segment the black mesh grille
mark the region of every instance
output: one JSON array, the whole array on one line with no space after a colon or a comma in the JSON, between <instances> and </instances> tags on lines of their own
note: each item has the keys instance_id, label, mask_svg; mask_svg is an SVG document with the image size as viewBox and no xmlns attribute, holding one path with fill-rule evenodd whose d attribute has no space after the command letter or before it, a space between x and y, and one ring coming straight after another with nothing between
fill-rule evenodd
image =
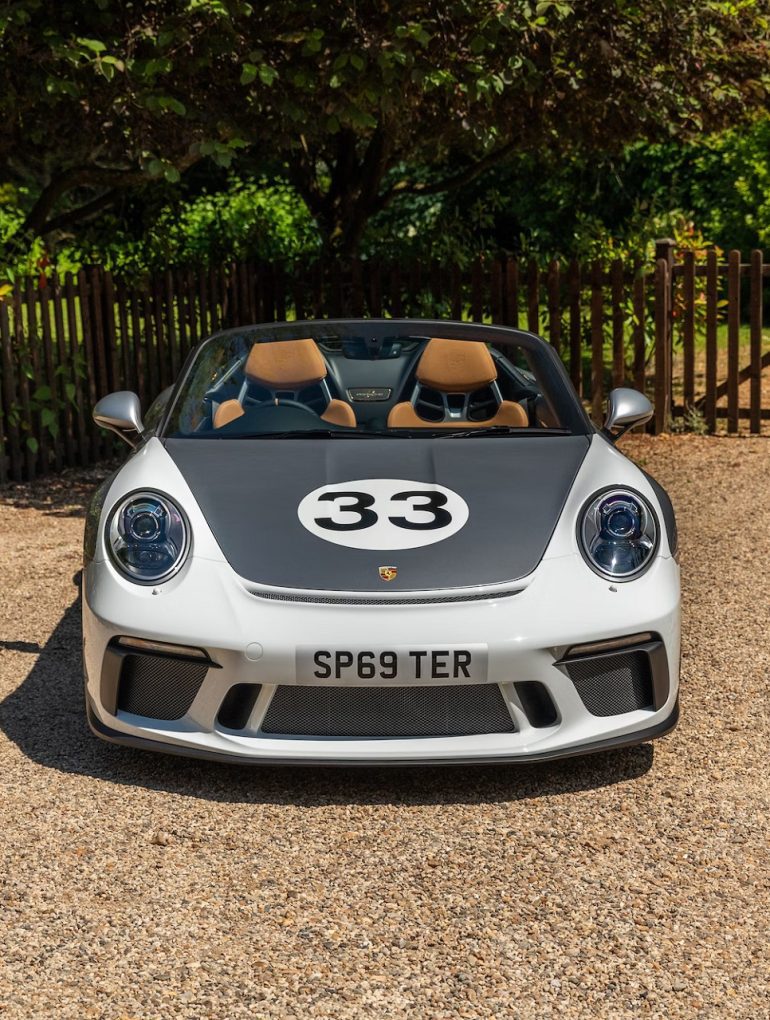
<instances>
[{"instance_id":1,"label":"black mesh grille","mask_svg":"<svg viewBox=\"0 0 770 1020\"><path fill-rule=\"evenodd\" d=\"M566 663L567 670L587 710L595 716L610 716L653 706L653 693L649 658L644 652L636 651L629 653L574 660Z\"/></svg>"},{"instance_id":2,"label":"black mesh grille","mask_svg":"<svg viewBox=\"0 0 770 1020\"><path fill-rule=\"evenodd\" d=\"M262 725L263 732L286 735L343 737L372 737L453 736L514 731L514 725L497 684L418 687L348 687L278 686Z\"/></svg>"},{"instance_id":3,"label":"black mesh grille","mask_svg":"<svg viewBox=\"0 0 770 1020\"><path fill-rule=\"evenodd\" d=\"M208 668L208 663L177 659L164 656L131 654L124 657L120 678L117 708L122 711L159 720L173 720L181 718L189 709L200 687Z\"/></svg>"}]
</instances>

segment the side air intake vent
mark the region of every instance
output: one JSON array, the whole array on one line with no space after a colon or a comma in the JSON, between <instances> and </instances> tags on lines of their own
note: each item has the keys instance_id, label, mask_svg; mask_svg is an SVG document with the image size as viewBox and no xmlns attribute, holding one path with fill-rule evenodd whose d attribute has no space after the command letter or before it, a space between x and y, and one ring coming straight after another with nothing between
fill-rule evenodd
<instances>
[{"instance_id":1,"label":"side air intake vent","mask_svg":"<svg viewBox=\"0 0 770 1020\"><path fill-rule=\"evenodd\" d=\"M595 716L610 716L642 709L652 709L654 703L652 679L649 656L644 651L633 651L614 655L605 655L565 661L565 666L586 709Z\"/></svg>"},{"instance_id":2,"label":"side air intake vent","mask_svg":"<svg viewBox=\"0 0 770 1020\"><path fill-rule=\"evenodd\" d=\"M553 725L558 720L557 712L553 702L544 684L536 681L515 682L515 688L524 711L531 726L541 728Z\"/></svg>"},{"instance_id":3,"label":"side air intake vent","mask_svg":"<svg viewBox=\"0 0 770 1020\"><path fill-rule=\"evenodd\" d=\"M232 686L227 693L220 708L217 718L218 724L226 729L241 730L246 727L252 710L255 704L262 686L258 684L240 683Z\"/></svg>"},{"instance_id":4,"label":"side air intake vent","mask_svg":"<svg viewBox=\"0 0 770 1020\"><path fill-rule=\"evenodd\" d=\"M208 670L210 663L155 655L128 654L123 659L119 682L117 708L121 711L158 720L177 720L188 712Z\"/></svg>"}]
</instances>

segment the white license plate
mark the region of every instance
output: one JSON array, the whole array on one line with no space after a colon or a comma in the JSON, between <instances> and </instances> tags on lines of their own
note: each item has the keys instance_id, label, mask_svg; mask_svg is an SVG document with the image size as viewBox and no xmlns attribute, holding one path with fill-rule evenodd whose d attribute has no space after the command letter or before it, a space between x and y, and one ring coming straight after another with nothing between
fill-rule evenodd
<instances>
[{"instance_id":1,"label":"white license plate","mask_svg":"<svg viewBox=\"0 0 770 1020\"><path fill-rule=\"evenodd\" d=\"M482 644L438 645L414 648L408 646L344 649L332 648L320 649L315 646L298 646L296 654L296 682L303 685L358 686L436 685L450 683L467 684L485 683L487 678L487 646Z\"/></svg>"}]
</instances>

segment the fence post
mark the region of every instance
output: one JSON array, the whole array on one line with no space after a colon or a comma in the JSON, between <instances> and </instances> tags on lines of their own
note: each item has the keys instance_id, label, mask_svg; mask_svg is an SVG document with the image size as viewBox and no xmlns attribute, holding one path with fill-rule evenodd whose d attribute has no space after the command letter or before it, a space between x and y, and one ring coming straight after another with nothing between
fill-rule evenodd
<instances>
[{"instance_id":1,"label":"fence post","mask_svg":"<svg viewBox=\"0 0 770 1020\"><path fill-rule=\"evenodd\" d=\"M670 364L671 335L668 310L670 291L669 266L666 260L662 258L656 261L655 272L655 370L654 387L655 403L653 425L655 434L664 433L669 426L671 410L671 384L669 368Z\"/></svg>"},{"instance_id":2,"label":"fence post","mask_svg":"<svg viewBox=\"0 0 770 1020\"><path fill-rule=\"evenodd\" d=\"M739 378L740 360L741 276L741 253L737 250L731 250L728 255L728 304L727 309L728 331L728 383L727 388L728 418L727 425L729 433L737 433L739 429Z\"/></svg>"},{"instance_id":3,"label":"fence post","mask_svg":"<svg viewBox=\"0 0 770 1020\"><path fill-rule=\"evenodd\" d=\"M655 241L655 333L656 337L655 358L655 382L654 386L655 400L654 433L659 434L669 428L672 414L673 342L673 274L675 241L670 238L662 238Z\"/></svg>"},{"instance_id":4,"label":"fence post","mask_svg":"<svg viewBox=\"0 0 770 1020\"><path fill-rule=\"evenodd\" d=\"M751 433L761 433L762 384L762 350L763 302L763 251L754 249L751 254L750 327L750 427Z\"/></svg>"}]
</instances>

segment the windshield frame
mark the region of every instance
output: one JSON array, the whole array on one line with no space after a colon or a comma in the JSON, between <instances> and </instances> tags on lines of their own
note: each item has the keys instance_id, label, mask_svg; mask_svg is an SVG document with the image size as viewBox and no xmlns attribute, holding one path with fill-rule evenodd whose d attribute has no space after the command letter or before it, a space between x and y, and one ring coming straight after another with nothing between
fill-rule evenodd
<instances>
[{"instance_id":1,"label":"windshield frame","mask_svg":"<svg viewBox=\"0 0 770 1020\"><path fill-rule=\"evenodd\" d=\"M201 341L188 353L155 433L158 439L183 438L165 434L175 412L177 403L197 362L208 346L228 337L241 335L253 342L263 342L311 338L317 341L360 337L362 332L376 340L397 337L437 337L492 344L504 355L506 345L531 351L541 359L550 393L558 403L563 428L538 432L564 435L564 428L572 435L592 435L596 430L576 393L564 366L554 348L542 338L531 332L511 327L441 319L339 318L293 321L240 326L218 331ZM435 437L438 430L419 429L422 438ZM412 430L405 431L403 438L412 438ZM295 438L302 439L302 432L298 431ZM440 434L450 434L444 428ZM229 437L222 436L220 442Z\"/></svg>"}]
</instances>

